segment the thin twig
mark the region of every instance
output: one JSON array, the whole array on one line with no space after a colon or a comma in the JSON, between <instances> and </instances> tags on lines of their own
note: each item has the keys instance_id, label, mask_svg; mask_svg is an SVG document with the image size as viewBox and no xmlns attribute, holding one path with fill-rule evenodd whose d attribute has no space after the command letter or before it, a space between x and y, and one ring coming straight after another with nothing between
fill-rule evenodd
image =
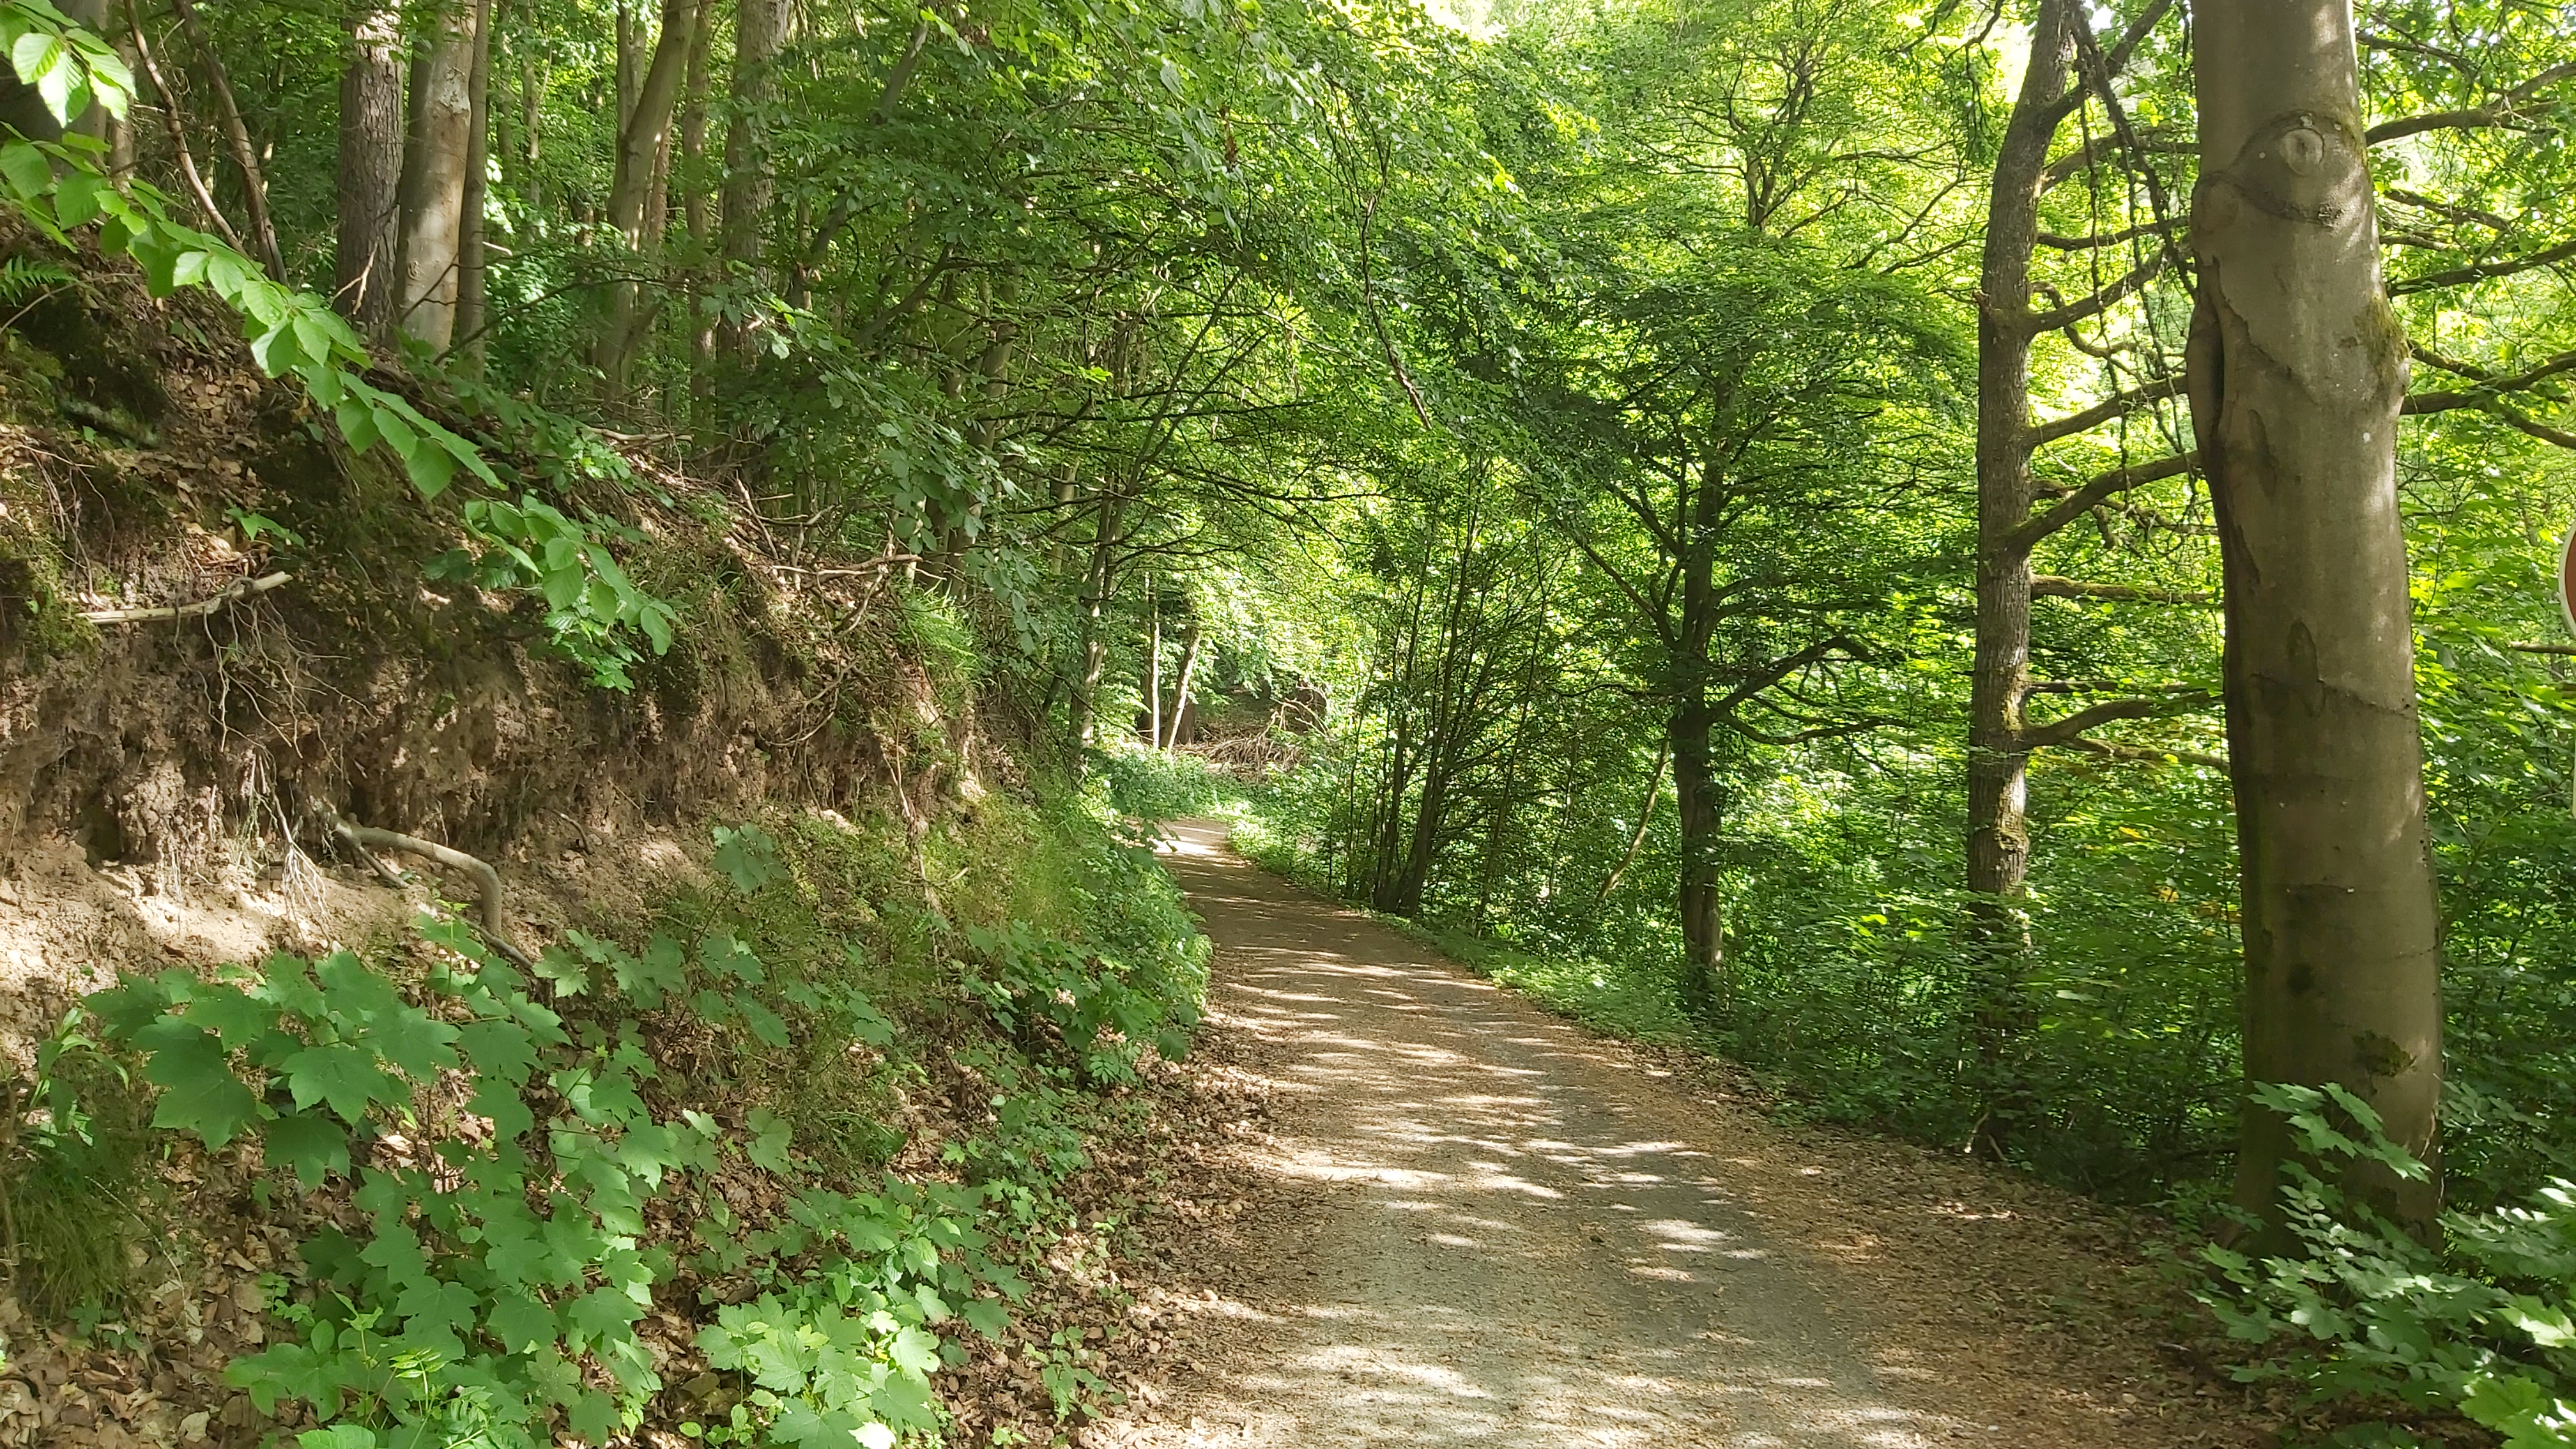
<instances>
[{"instance_id":1,"label":"thin twig","mask_svg":"<svg viewBox=\"0 0 2576 1449\"><path fill-rule=\"evenodd\" d=\"M84 611L80 617L94 625L122 624L210 616L238 600L274 589L290 581L291 573L279 571L261 577L241 579L209 597L189 603L176 605Z\"/></svg>"},{"instance_id":2,"label":"thin twig","mask_svg":"<svg viewBox=\"0 0 2576 1449\"><path fill-rule=\"evenodd\" d=\"M253 143L217 52L202 32L190 0L172 0L173 7L192 45L197 49L216 101L218 117L243 180L247 218L259 249L257 255L273 280L286 280L286 269L267 203L267 186Z\"/></svg>"},{"instance_id":3,"label":"thin twig","mask_svg":"<svg viewBox=\"0 0 2576 1449\"><path fill-rule=\"evenodd\" d=\"M183 177L191 193L210 223L236 251L246 249L241 237L221 211L196 166L187 142L176 95L165 79L156 62L134 1L127 0L127 12L138 56L145 73L162 99L161 112Z\"/></svg>"}]
</instances>

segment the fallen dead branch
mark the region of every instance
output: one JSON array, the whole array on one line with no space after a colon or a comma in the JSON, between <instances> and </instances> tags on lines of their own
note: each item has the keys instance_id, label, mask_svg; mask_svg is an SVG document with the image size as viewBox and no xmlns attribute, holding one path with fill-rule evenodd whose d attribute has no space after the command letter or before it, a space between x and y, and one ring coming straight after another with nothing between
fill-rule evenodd
<instances>
[{"instance_id":1,"label":"fallen dead branch","mask_svg":"<svg viewBox=\"0 0 2576 1449\"><path fill-rule=\"evenodd\" d=\"M400 886L403 879L372 852L376 849L398 851L419 856L467 874L475 880L479 894L479 930L493 948L522 968L532 968L535 962L508 937L502 906L501 883L496 868L481 859L444 844L388 830L348 823L335 815L328 818L330 832L345 848L389 885Z\"/></svg>"},{"instance_id":2,"label":"fallen dead branch","mask_svg":"<svg viewBox=\"0 0 2576 1449\"><path fill-rule=\"evenodd\" d=\"M293 579L291 573L278 571L260 577L241 579L207 598L184 604L161 606L84 611L80 617L94 625L122 624L210 616L239 600L277 588Z\"/></svg>"}]
</instances>

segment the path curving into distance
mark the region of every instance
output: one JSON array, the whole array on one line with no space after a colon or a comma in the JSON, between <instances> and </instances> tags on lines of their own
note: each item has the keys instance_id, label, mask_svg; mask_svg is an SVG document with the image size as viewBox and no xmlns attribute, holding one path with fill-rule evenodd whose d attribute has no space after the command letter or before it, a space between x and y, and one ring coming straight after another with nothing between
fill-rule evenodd
<instances>
[{"instance_id":1,"label":"path curving into distance","mask_svg":"<svg viewBox=\"0 0 2576 1449\"><path fill-rule=\"evenodd\" d=\"M1375 922L1254 869L1224 849L1221 825L1176 824L1164 856L1217 946L1211 1012L1271 1086L1273 1137L1246 1157L1260 1205L1220 1251L1229 1291L1204 1295L1186 1363L1158 1397L1085 1432L1082 1442L1139 1445L1835 1446L2224 1444L2242 1442L2210 1420L2120 1395L2117 1383L2067 1387L2033 1363L2021 1328L1967 1329L1968 1342L1924 1342L1927 1331L1959 1335L1940 1309L1882 1312L1881 1299L1921 1299L1920 1263L1891 1263L1881 1223L1819 1223L1817 1179L1839 1172L1797 1161L1802 1145L1741 1107L1701 1100L1632 1051L1599 1040Z\"/></svg>"}]
</instances>

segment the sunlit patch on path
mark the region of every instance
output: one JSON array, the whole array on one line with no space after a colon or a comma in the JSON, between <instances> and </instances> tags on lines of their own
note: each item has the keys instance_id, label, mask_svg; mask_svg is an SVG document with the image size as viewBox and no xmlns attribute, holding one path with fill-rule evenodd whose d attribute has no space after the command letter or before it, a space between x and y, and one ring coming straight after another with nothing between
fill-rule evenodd
<instances>
[{"instance_id":1,"label":"sunlit patch on path","mask_svg":"<svg viewBox=\"0 0 2576 1449\"><path fill-rule=\"evenodd\" d=\"M1887 1449L1983 1440L1983 1431L1910 1395L1913 1375L1879 1373L1727 1188L1732 1166L1680 1131L1669 1101L1638 1105L1638 1076L1604 1066L1587 1038L1393 932L1254 871L1219 848L1213 828L1182 824L1164 849L1219 947L1213 1008L1272 1048L1283 1118L1259 1169L1321 1199L1313 1214L1270 1242L1250 1304L1231 1311L1229 1345L1176 1403L1095 1432L1104 1443L1671 1446Z\"/></svg>"}]
</instances>

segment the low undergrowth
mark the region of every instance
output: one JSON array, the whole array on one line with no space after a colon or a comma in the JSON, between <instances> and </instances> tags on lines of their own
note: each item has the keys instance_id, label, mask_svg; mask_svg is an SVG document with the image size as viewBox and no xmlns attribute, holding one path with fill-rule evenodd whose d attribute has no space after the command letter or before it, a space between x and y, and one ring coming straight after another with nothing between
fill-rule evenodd
<instances>
[{"instance_id":1,"label":"low undergrowth","mask_svg":"<svg viewBox=\"0 0 2576 1449\"><path fill-rule=\"evenodd\" d=\"M670 895L643 922L594 922L520 970L451 916L428 915L392 949L128 979L90 1000L21 1117L29 1141L146 1144L173 1163L228 1154L249 1163L257 1206L299 1204L300 1244L257 1284L267 1346L232 1359L222 1378L305 1449L525 1449L653 1431L717 1444L876 1445L938 1438L946 1419L937 1376L967 1361L966 1335L1003 1336L1059 1237L1083 1231L1061 1189L1135 1113L1124 1092L1187 1048L1204 982L1204 944L1167 877L1080 810L988 797L953 824L914 834L817 813L717 829L708 879ZM19 1294L40 1311L98 1288L76 1282L40 1291L78 1249L20 1233ZM1060 1424L1109 1391L1078 1342L1047 1357L1044 1385ZM109 1123L94 1106L156 1092L149 1122ZM23 1206L44 1179L20 1150L9 1201ZM121 1099L100 1085L122 1071L142 1090Z\"/></svg>"},{"instance_id":2,"label":"low undergrowth","mask_svg":"<svg viewBox=\"0 0 2576 1449\"><path fill-rule=\"evenodd\" d=\"M2357 1161L2390 1176L2420 1179L2428 1169L2388 1140L2370 1106L2343 1089L2264 1085L2255 1093L2289 1120L2309 1161L2286 1165L2281 1214L2296 1250L2261 1257L2217 1246L2203 1251L2210 1276L2200 1295L2249 1356L2237 1378L2295 1387L2325 1428L2309 1441L2359 1449L2497 1444L2506 1449L2568 1449L2576 1444L2576 1183L2555 1180L2522 1204L2442 1216L2438 1246L2417 1240L2338 1184L2346 1168Z\"/></svg>"}]
</instances>

